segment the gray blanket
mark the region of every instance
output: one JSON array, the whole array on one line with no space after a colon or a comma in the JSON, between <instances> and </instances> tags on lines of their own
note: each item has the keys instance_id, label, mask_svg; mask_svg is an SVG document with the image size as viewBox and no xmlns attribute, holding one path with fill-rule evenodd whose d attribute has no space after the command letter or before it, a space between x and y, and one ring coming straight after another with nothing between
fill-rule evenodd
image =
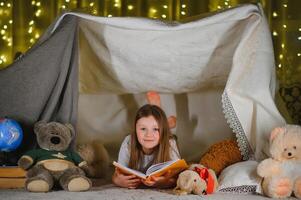
<instances>
[{"instance_id":1,"label":"gray blanket","mask_svg":"<svg viewBox=\"0 0 301 200\"><path fill-rule=\"evenodd\" d=\"M76 43L77 31L77 18L72 16L64 18L63 22L49 38L47 34L36 45L10 66L4 69L0 70L0 117L5 117L12 118L20 122L22 126L24 134L24 138L21 147L15 152L11 152L4 156L2 154L2 159L9 159L6 161L0 160L0 164L5 161L8 164L14 164L18 158L19 154L35 146L35 141L32 129L33 124L39 120L66 122L70 122L75 125L76 121L78 94L77 41Z\"/></svg>"}]
</instances>

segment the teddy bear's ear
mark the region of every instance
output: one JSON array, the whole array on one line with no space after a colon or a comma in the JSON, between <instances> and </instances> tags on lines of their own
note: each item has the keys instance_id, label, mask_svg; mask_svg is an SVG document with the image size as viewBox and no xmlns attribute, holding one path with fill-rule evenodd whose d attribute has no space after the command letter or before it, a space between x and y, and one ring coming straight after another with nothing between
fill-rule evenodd
<instances>
[{"instance_id":1,"label":"teddy bear's ear","mask_svg":"<svg viewBox=\"0 0 301 200\"><path fill-rule=\"evenodd\" d=\"M39 121L35 123L34 128L34 132L36 135L40 133L41 129L46 126L47 123L43 121Z\"/></svg>"},{"instance_id":2,"label":"teddy bear's ear","mask_svg":"<svg viewBox=\"0 0 301 200\"><path fill-rule=\"evenodd\" d=\"M75 131L72 125L73 124L67 123L64 125L70 129L71 137L73 138L75 135Z\"/></svg>"},{"instance_id":3,"label":"teddy bear's ear","mask_svg":"<svg viewBox=\"0 0 301 200\"><path fill-rule=\"evenodd\" d=\"M270 136L270 141L273 141L277 136L277 135L281 134L285 132L285 127L276 127L278 128L274 128L271 133Z\"/></svg>"}]
</instances>

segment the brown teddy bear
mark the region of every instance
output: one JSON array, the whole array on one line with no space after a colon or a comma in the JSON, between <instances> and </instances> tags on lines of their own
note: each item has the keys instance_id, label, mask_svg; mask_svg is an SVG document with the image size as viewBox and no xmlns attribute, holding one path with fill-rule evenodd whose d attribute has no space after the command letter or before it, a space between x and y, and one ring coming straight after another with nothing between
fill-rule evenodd
<instances>
[{"instance_id":1,"label":"brown teddy bear","mask_svg":"<svg viewBox=\"0 0 301 200\"><path fill-rule=\"evenodd\" d=\"M39 122L34 125L34 132L36 135L38 144L41 148L26 152L18 161L18 165L25 170L28 170L26 176L25 188L29 191L34 192L48 192L57 184L67 191L85 191L91 189L91 181L85 176L85 172L82 170L88 165L77 153L69 148L71 142L74 137L75 132L71 124L64 124L56 122L52 122L48 123L44 122Z\"/></svg>"},{"instance_id":2,"label":"brown teddy bear","mask_svg":"<svg viewBox=\"0 0 301 200\"><path fill-rule=\"evenodd\" d=\"M214 170L217 176L221 173L222 170L226 168L226 167L243 160L243 158L240 151L236 141L235 139L227 139L216 143L209 147L209 148L201 157L200 163L210 169Z\"/></svg>"},{"instance_id":3,"label":"brown teddy bear","mask_svg":"<svg viewBox=\"0 0 301 200\"><path fill-rule=\"evenodd\" d=\"M110 160L109 159L109 155L106 149L102 143L101 141L95 140L94 141L77 145L77 151L82 158L87 162L87 166L85 170L87 176L91 178L105 178L107 174L109 167Z\"/></svg>"},{"instance_id":4,"label":"brown teddy bear","mask_svg":"<svg viewBox=\"0 0 301 200\"><path fill-rule=\"evenodd\" d=\"M257 172L259 176L263 178L262 187L264 194L270 197L275 198L286 198L292 195L292 192L297 199L301 199L301 127L297 125L286 125L283 127L278 127L273 130L270 135L270 151L271 157L260 162L257 168Z\"/></svg>"},{"instance_id":5,"label":"brown teddy bear","mask_svg":"<svg viewBox=\"0 0 301 200\"><path fill-rule=\"evenodd\" d=\"M180 173L177 180L177 185L175 189L174 188L174 193L179 195L192 193L198 195L207 194L211 194L215 192L217 190L218 184L217 178L215 172L211 169L209 169L199 164L192 164L188 169Z\"/></svg>"}]
</instances>

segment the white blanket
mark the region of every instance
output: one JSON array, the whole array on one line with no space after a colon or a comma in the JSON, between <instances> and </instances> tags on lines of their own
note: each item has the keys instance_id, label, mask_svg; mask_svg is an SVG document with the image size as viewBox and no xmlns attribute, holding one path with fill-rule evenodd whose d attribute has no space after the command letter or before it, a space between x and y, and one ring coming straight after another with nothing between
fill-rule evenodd
<instances>
[{"instance_id":1,"label":"white blanket","mask_svg":"<svg viewBox=\"0 0 301 200\"><path fill-rule=\"evenodd\" d=\"M255 156L259 161L268 153L265 149L268 134L273 127L286 123L279 113L274 103L275 83L275 71L273 50L270 30L260 6L252 5L246 5L217 13L208 17L182 24L178 23L164 23L160 21L138 18L107 18L91 16L82 14L66 13L79 16L79 52L80 90L78 127L80 143L99 138L105 145L115 160L121 140L132 130L135 113L138 108L146 102L144 94L149 90L155 90L161 93L163 108L168 115L176 115L178 119L178 124L174 132L179 138L180 151L185 159L192 160L198 160L201 154L214 142L230 137L232 133L230 126L236 134L243 155L245 159ZM59 23L63 16L56 22Z\"/></svg>"}]
</instances>

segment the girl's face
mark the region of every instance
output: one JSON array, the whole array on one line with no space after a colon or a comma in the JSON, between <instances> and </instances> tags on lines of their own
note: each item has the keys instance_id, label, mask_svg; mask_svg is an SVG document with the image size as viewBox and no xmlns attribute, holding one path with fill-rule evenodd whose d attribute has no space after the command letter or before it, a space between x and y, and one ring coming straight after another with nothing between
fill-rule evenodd
<instances>
[{"instance_id":1,"label":"girl's face","mask_svg":"<svg viewBox=\"0 0 301 200\"><path fill-rule=\"evenodd\" d=\"M147 117L143 117L138 120L136 124L136 132L138 140L142 147L144 153L147 154L151 154L156 146L159 144L160 136L159 128L158 124L156 120L153 116L149 116Z\"/></svg>"}]
</instances>

